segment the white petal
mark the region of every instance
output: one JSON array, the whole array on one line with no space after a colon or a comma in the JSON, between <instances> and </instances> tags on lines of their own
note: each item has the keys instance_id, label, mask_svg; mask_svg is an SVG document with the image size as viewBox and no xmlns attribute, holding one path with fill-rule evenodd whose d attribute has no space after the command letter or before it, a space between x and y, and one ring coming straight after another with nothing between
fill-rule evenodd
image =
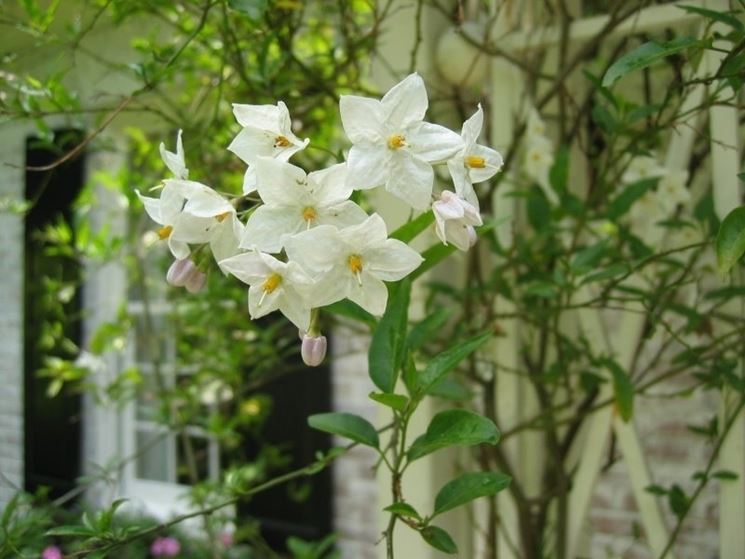
<instances>
[{"instance_id":1,"label":"white petal","mask_svg":"<svg viewBox=\"0 0 745 559\"><path fill-rule=\"evenodd\" d=\"M232 152L242 159L246 163L253 163L258 156L272 156L274 152L275 135L259 128L247 127L241 130L228 147L228 150Z\"/></svg>"},{"instance_id":2,"label":"white petal","mask_svg":"<svg viewBox=\"0 0 745 559\"><path fill-rule=\"evenodd\" d=\"M468 173L472 183L477 183L485 181L489 179L502 169L503 163L503 158L497 151L485 146L475 145L469 151L466 155L471 155L484 158L485 167L481 168L468 168Z\"/></svg>"},{"instance_id":3,"label":"white petal","mask_svg":"<svg viewBox=\"0 0 745 559\"><path fill-rule=\"evenodd\" d=\"M251 318L256 319L266 315L278 309L282 292L280 287L271 292L265 292L260 282L249 288L248 294L249 312Z\"/></svg>"},{"instance_id":4,"label":"white petal","mask_svg":"<svg viewBox=\"0 0 745 559\"><path fill-rule=\"evenodd\" d=\"M310 139L300 140L293 135L290 135L285 137L290 141L290 145L285 147L277 145L273 147L273 150L271 156L279 160L285 161L289 160L291 156L307 147L310 141Z\"/></svg>"},{"instance_id":5,"label":"white petal","mask_svg":"<svg viewBox=\"0 0 745 559\"><path fill-rule=\"evenodd\" d=\"M235 208L225 199L214 191L203 193L192 198L184 205L183 211L198 217L212 217L219 216L226 213L235 213Z\"/></svg>"},{"instance_id":6,"label":"white petal","mask_svg":"<svg viewBox=\"0 0 745 559\"><path fill-rule=\"evenodd\" d=\"M179 260L182 260L188 257L190 253L190 250L188 244L182 241L179 241L173 238L173 235L171 235L168 240L169 249L174 257Z\"/></svg>"},{"instance_id":7,"label":"white petal","mask_svg":"<svg viewBox=\"0 0 745 559\"><path fill-rule=\"evenodd\" d=\"M163 220L161 214L161 203L160 199L144 196L140 192L139 190L134 190L143 204L145 211L152 220L161 225L168 225Z\"/></svg>"},{"instance_id":8,"label":"white petal","mask_svg":"<svg viewBox=\"0 0 745 559\"><path fill-rule=\"evenodd\" d=\"M170 237L175 240L190 243L205 243L209 241L213 230L220 223L214 218L197 217L187 214L181 214L172 222L173 230Z\"/></svg>"},{"instance_id":9,"label":"white petal","mask_svg":"<svg viewBox=\"0 0 745 559\"><path fill-rule=\"evenodd\" d=\"M421 122L413 126L405 132L406 141L410 147L411 151L427 162L431 163L444 162L464 148L464 143L460 135L445 127L425 122Z\"/></svg>"},{"instance_id":10,"label":"white petal","mask_svg":"<svg viewBox=\"0 0 745 559\"><path fill-rule=\"evenodd\" d=\"M250 285L255 285L264 281L265 277L272 271L266 266L259 253L253 251L238 254L226 259L220 261L219 266L224 270L230 273L243 282Z\"/></svg>"},{"instance_id":11,"label":"white petal","mask_svg":"<svg viewBox=\"0 0 745 559\"><path fill-rule=\"evenodd\" d=\"M384 122L386 114L380 102L374 99L350 95L341 95L339 106L343 127L347 136L352 143L367 142L377 143L382 142L385 136Z\"/></svg>"},{"instance_id":12,"label":"white petal","mask_svg":"<svg viewBox=\"0 0 745 559\"><path fill-rule=\"evenodd\" d=\"M249 194L253 192L257 189L257 179L255 170L253 165L249 165L244 175L244 179L242 191L244 195Z\"/></svg>"},{"instance_id":13,"label":"white petal","mask_svg":"<svg viewBox=\"0 0 745 559\"><path fill-rule=\"evenodd\" d=\"M272 207L265 205L256 209L249 218L246 224L240 246L247 249L254 248L264 252L273 253L279 252L282 248L284 235L291 235L303 230L306 225L300 213L291 213L284 207Z\"/></svg>"},{"instance_id":14,"label":"white petal","mask_svg":"<svg viewBox=\"0 0 745 559\"><path fill-rule=\"evenodd\" d=\"M325 169L308 174L308 182L319 204L329 205L341 202L348 199L352 192L352 188L347 185L347 163L340 163Z\"/></svg>"},{"instance_id":15,"label":"white petal","mask_svg":"<svg viewBox=\"0 0 745 559\"><path fill-rule=\"evenodd\" d=\"M303 231L285 240L285 249L289 260L297 263L309 272L313 274L326 272L337 262L341 260L344 246L340 239L338 229L328 225L320 225L307 231Z\"/></svg>"},{"instance_id":16,"label":"white petal","mask_svg":"<svg viewBox=\"0 0 745 559\"><path fill-rule=\"evenodd\" d=\"M230 218L226 219L216 227L214 229L209 244L214 258L218 263L225 259L235 255L239 252L239 244L242 234L242 226L234 215ZM239 226L234 226L237 221ZM224 273L226 271L221 267Z\"/></svg>"},{"instance_id":17,"label":"white petal","mask_svg":"<svg viewBox=\"0 0 745 559\"><path fill-rule=\"evenodd\" d=\"M404 201L415 209L424 210L430 206L434 177L434 173L430 164L404 150L398 150L391 159L390 164L389 178L385 185L387 190Z\"/></svg>"},{"instance_id":18,"label":"white petal","mask_svg":"<svg viewBox=\"0 0 745 559\"><path fill-rule=\"evenodd\" d=\"M441 196L441 199L433 203L432 208L435 216L444 220L459 219L464 216L464 207L457 196L453 195L449 196L445 194L452 194L448 191L444 191Z\"/></svg>"},{"instance_id":19,"label":"white petal","mask_svg":"<svg viewBox=\"0 0 745 559\"><path fill-rule=\"evenodd\" d=\"M295 206L303 203L299 199L308 191L306 175L302 169L286 162L266 157L257 158L254 167L257 179L257 190L263 201L269 205Z\"/></svg>"},{"instance_id":20,"label":"white petal","mask_svg":"<svg viewBox=\"0 0 745 559\"><path fill-rule=\"evenodd\" d=\"M358 225L347 227L339 231L339 235L346 246L357 253L362 253L370 248L384 243L387 238L387 230L386 225L381 216L376 213L371 215L364 221Z\"/></svg>"},{"instance_id":21,"label":"white petal","mask_svg":"<svg viewBox=\"0 0 745 559\"><path fill-rule=\"evenodd\" d=\"M471 235L468 231L473 229L473 227L466 225L461 221L450 221L445 224L445 233L448 241L462 251L467 251L471 245Z\"/></svg>"},{"instance_id":22,"label":"white petal","mask_svg":"<svg viewBox=\"0 0 745 559\"><path fill-rule=\"evenodd\" d=\"M476 112L468 119L464 123L462 127L461 134L463 140L466 146L470 146L476 143L483 127L483 111L481 105L479 104Z\"/></svg>"},{"instance_id":23,"label":"white petal","mask_svg":"<svg viewBox=\"0 0 745 559\"><path fill-rule=\"evenodd\" d=\"M364 309L376 316L381 316L385 311L388 293L386 286L382 281L370 274L363 273L361 285L355 282L351 285L347 297Z\"/></svg>"},{"instance_id":24,"label":"white petal","mask_svg":"<svg viewBox=\"0 0 745 559\"><path fill-rule=\"evenodd\" d=\"M388 162L391 157L391 151L383 145L355 145L350 149L347 160L348 169L347 174L347 184L354 190L362 190L376 187L385 183L388 176Z\"/></svg>"},{"instance_id":25,"label":"white petal","mask_svg":"<svg viewBox=\"0 0 745 559\"><path fill-rule=\"evenodd\" d=\"M455 192L462 198L474 205L478 206L478 199L468 175L468 171L462 157L455 157L447 161L448 169L454 184Z\"/></svg>"},{"instance_id":26,"label":"white petal","mask_svg":"<svg viewBox=\"0 0 745 559\"><path fill-rule=\"evenodd\" d=\"M160 154L163 161L176 178L185 179L188 177L188 170L185 165L182 138L182 130L179 130L177 138L177 148L176 153L171 152L166 150L164 142L160 144Z\"/></svg>"},{"instance_id":27,"label":"white petal","mask_svg":"<svg viewBox=\"0 0 745 559\"><path fill-rule=\"evenodd\" d=\"M299 330L308 331L310 326L310 318L311 312L309 307L305 305L304 299L301 296L292 286L283 286L281 289L281 294L279 298L279 309Z\"/></svg>"},{"instance_id":28,"label":"white petal","mask_svg":"<svg viewBox=\"0 0 745 559\"><path fill-rule=\"evenodd\" d=\"M367 213L359 206L355 203L350 201L346 201L339 204L325 208L317 214L316 225L327 224L339 228L343 228L359 224L366 220L368 217Z\"/></svg>"},{"instance_id":29,"label":"white petal","mask_svg":"<svg viewBox=\"0 0 745 559\"><path fill-rule=\"evenodd\" d=\"M398 132L413 123L422 121L428 107L428 100L425 86L421 77L417 73L412 73L388 91L382 99L381 104L387 116L387 124L391 130Z\"/></svg>"},{"instance_id":30,"label":"white petal","mask_svg":"<svg viewBox=\"0 0 745 559\"><path fill-rule=\"evenodd\" d=\"M318 276L313 284L301 287L303 296L306 303L313 308L317 308L326 306L346 298L348 293L351 288L352 282L356 283L356 279L345 268L334 268Z\"/></svg>"},{"instance_id":31,"label":"white petal","mask_svg":"<svg viewBox=\"0 0 745 559\"><path fill-rule=\"evenodd\" d=\"M398 281L410 273L420 265L423 259L419 253L404 243L395 239L388 239L379 248L363 254L363 265L365 270L379 279L386 281Z\"/></svg>"},{"instance_id":32,"label":"white petal","mask_svg":"<svg viewBox=\"0 0 745 559\"><path fill-rule=\"evenodd\" d=\"M272 105L257 105L237 104L233 103L233 110L234 115L239 124L244 127L251 127L266 130L278 131L279 117L279 107Z\"/></svg>"}]
</instances>

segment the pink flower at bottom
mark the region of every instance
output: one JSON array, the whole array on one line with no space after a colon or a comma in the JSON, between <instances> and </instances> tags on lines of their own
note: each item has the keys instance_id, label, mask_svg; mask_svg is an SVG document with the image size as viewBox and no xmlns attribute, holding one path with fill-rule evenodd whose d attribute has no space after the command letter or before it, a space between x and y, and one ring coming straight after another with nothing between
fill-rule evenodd
<instances>
[{"instance_id":1,"label":"pink flower at bottom","mask_svg":"<svg viewBox=\"0 0 745 559\"><path fill-rule=\"evenodd\" d=\"M225 531L220 533L218 537L223 546L227 547L231 547L234 543L234 537L232 532Z\"/></svg>"},{"instance_id":2,"label":"pink flower at bottom","mask_svg":"<svg viewBox=\"0 0 745 559\"><path fill-rule=\"evenodd\" d=\"M151 554L156 557L175 557L180 552L181 548L179 541L172 537L158 537L153 542L150 549Z\"/></svg>"},{"instance_id":3,"label":"pink flower at bottom","mask_svg":"<svg viewBox=\"0 0 745 559\"><path fill-rule=\"evenodd\" d=\"M41 557L43 559L63 559L63 555L61 549L54 545L50 545L45 548L42 552Z\"/></svg>"}]
</instances>

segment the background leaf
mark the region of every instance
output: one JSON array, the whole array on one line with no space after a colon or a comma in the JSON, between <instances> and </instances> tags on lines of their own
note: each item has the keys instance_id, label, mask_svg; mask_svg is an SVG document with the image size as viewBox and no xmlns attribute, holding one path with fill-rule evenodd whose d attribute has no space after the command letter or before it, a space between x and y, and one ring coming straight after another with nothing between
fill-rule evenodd
<instances>
[{"instance_id":1,"label":"background leaf","mask_svg":"<svg viewBox=\"0 0 745 559\"><path fill-rule=\"evenodd\" d=\"M457 546L450 535L444 530L436 526L428 526L420 531L423 538L428 544L442 552L449 554L457 554L458 552Z\"/></svg>"},{"instance_id":2,"label":"background leaf","mask_svg":"<svg viewBox=\"0 0 745 559\"><path fill-rule=\"evenodd\" d=\"M485 443L497 444L500 435L498 430L492 421L473 412L461 409L453 409L440 412L434 416L425 433L414 441L408 452L409 460L414 460L442 448L455 445L473 445Z\"/></svg>"},{"instance_id":3,"label":"background leaf","mask_svg":"<svg viewBox=\"0 0 745 559\"><path fill-rule=\"evenodd\" d=\"M726 275L731 269L735 265L745 252L745 205L731 211L723 220L716 238L716 252L719 272Z\"/></svg>"},{"instance_id":4,"label":"background leaf","mask_svg":"<svg viewBox=\"0 0 745 559\"><path fill-rule=\"evenodd\" d=\"M682 51L700 43L696 38L682 36L663 43L653 41L645 43L621 57L609 67L604 76L602 82L603 86L607 87L613 84L619 79L634 71L640 70L649 66L655 62L671 55Z\"/></svg>"},{"instance_id":5,"label":"background leaf","mask_svg":"<svg viewBox=\"0 0 745 559\"><path fill-rule=\"evenodd\" d=\"M419 385L425 393L435 383L468 356L491 338L491 333L487 332L479 335L464 342L458 343L447 350L434 357L428 364L418 380Z\"/></svg>"},{"instance_id":6,"label":"background leaf","mask_svg":"<svg viewBox=\"0 0 745 559\"><path fill-rule=\"evenodd\" d=\"M386 310L373 335L368 356L369 374L372 381L382 391L388 393L393 392L396 383L398 371L402 363L404 351L410 291L410 281L405 280L397 284L389 284L389 298Z\"/></svg>"},{"instance_id":7,"label":"background leaf","mask_svg":"<svg viewBox=\"0 0 745 559\"><path fill-rule=\"evenodd\" d=\"M308 423L310 427L319 430L350 439L356 442L375 448L379 448L379 436L373 425L363 418L353 414L341 412L317 414L308 417Z\"/></svg>"},{"instance_id":8,"label":"background leaf","mask_svg":"<svg viewBox=\"0 0 745 559\"><path fill-rule=\"evenodd\" d=\"M432 517L436 516L480 497L495 495L510 485L511 477L495 472L475 472L464 474L446 484L438 493L435 499L435 508Z\"/></svg>"}]
</instances>

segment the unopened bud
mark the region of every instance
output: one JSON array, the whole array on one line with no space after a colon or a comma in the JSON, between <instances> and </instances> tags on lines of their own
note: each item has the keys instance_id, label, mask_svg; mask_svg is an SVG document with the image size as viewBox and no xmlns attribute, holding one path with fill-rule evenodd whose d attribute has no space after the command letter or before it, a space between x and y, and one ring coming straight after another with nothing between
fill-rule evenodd
<instances>
[{"instance_id":1,"label":"unopened bud","mask_svg":"<svg viewBox=\"0 0 745 559\"><path fill-rule=\"evenodd\" d=\"M168 269L166 277L166 281L171 285L177 287L184 287L192 274L196 271L196 267L192 260L186 258L179 260L175 260Z\"/></svg>"},{"instance_id":2,"label":"unopened bud","mask_svg":"<svg viewBox=\"0 0 745 559\"><path fill-rule=\"evenodd\" d=\"M476 243L478 239L478 236L473 226L467 226L467 229L469 244L470 247L473 247Z\"/></svg>"},{"instance_id":3,"label":"unopened bud","mask_svg":"<svg viewBox=\"0 0 745 559\"><path fill-rule=\"evenodd\" d=\"M305 334L302 339L301 350L301 354L303 361L306 365L314 367L321 364L325 357L327 349L327 340L325 336L319 336L315 337Z\"/></svg>"},{"instance_id":4,"label":"unopened bud","mask_svg":"<svg viewBox=\"0 0 745 559\"><path fill-rule=\"evenodd\" d=\"M198 292L205 286L206 282L206 274L202 272L195 268L194 272L189 276L184 286L188 292L193 294Z\"/></svg>"}]
</instances>

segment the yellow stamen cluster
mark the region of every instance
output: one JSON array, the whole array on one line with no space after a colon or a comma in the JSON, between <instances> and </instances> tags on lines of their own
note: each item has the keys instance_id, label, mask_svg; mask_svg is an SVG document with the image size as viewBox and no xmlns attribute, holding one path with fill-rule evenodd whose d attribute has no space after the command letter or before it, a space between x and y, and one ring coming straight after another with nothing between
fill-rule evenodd
<instances>
[{"instance_id":1,"label":"yellow stamen cluster","mask_svg":"<svg viewBox=\"0 0 745 559\"><path fill-rule=\"evenodd\" d=\"M225 212L223 213L215 216L215 218L216 220L221 223L230 216L231 212Z\"/></svg>"},{"instance_id":2,"label":"yellow stamen cluster","mask_svg":"<svg viewBox=\"0 0 745 559\"><path fill-rule=\"evenodd\" d=\"M162 227L157 231L158 237L159 235L160 240L164 240L168 238L171 234L173 230L173 228L171 225L167 225Z\"/></svg>"},{"instance_id":3,"label":"yellow stamen cluster","mask_svg":"<svg viewBox=\"0 0 745 559\"><path fill-rule=\"evenodd\" d=\"M266 295L266 293L272 293L280 285L282 281L282 277L277 273L273 273L268 276L261 286Z\"/></svg>"},{"instance_id":4,"label":"yellow stamen cluster","mask_svg":"<svg viewBox=\"0 0 745 559\"><path fill-rule=\"evenodd\" d=\"M389 137L387 141L388 148L392 150L398 149L406 145L405 136L398 134Z\"/></svg>"},{"instance_id":5,"label":"yellow stamen cluster","mask_svg":"<svg viewBox=\"0 0 745 559\"><path fill-rule=\"evenodd\" d=\"M316 219L317 215L315 208L311 207L305 207L302 212L302 216L305 221L307 221L309 226L311 222Z\"/></svg>"},{"instance_id":6,"label":"yellow stamen cluster","mask_svg":"<svg viewBox=\"0 0 745 559\"><path fill-rule=\"evenodd\" d=\"M358 254L353 254L348 257L347 261L347 265L350 270L357 278L359 284L362 284L361 278L361 274L363 267L362 259Z\"/></svg>"},{"instance_id":7,"label":"yellow stamen cluster","mask_svg":"<svg viewBox=\"0 0 745 559\"><path fill-rule=\"evenodd\" d=\"M290 146L291 142L284 136L280 135L275 138L274 147L282 147L282 148Z\"/></svg>"},{"instance_id":8,"label":"yellow stamen cluster","mask_svg":"<svg viewBox=\"0 0 745 559\"><path fill-rule=\"evenodd\" d=\"M484 157L470 155L465 157L465 163L468 167L473 168L485 168L486 165Z\"/></svg>"}]
</instances>

